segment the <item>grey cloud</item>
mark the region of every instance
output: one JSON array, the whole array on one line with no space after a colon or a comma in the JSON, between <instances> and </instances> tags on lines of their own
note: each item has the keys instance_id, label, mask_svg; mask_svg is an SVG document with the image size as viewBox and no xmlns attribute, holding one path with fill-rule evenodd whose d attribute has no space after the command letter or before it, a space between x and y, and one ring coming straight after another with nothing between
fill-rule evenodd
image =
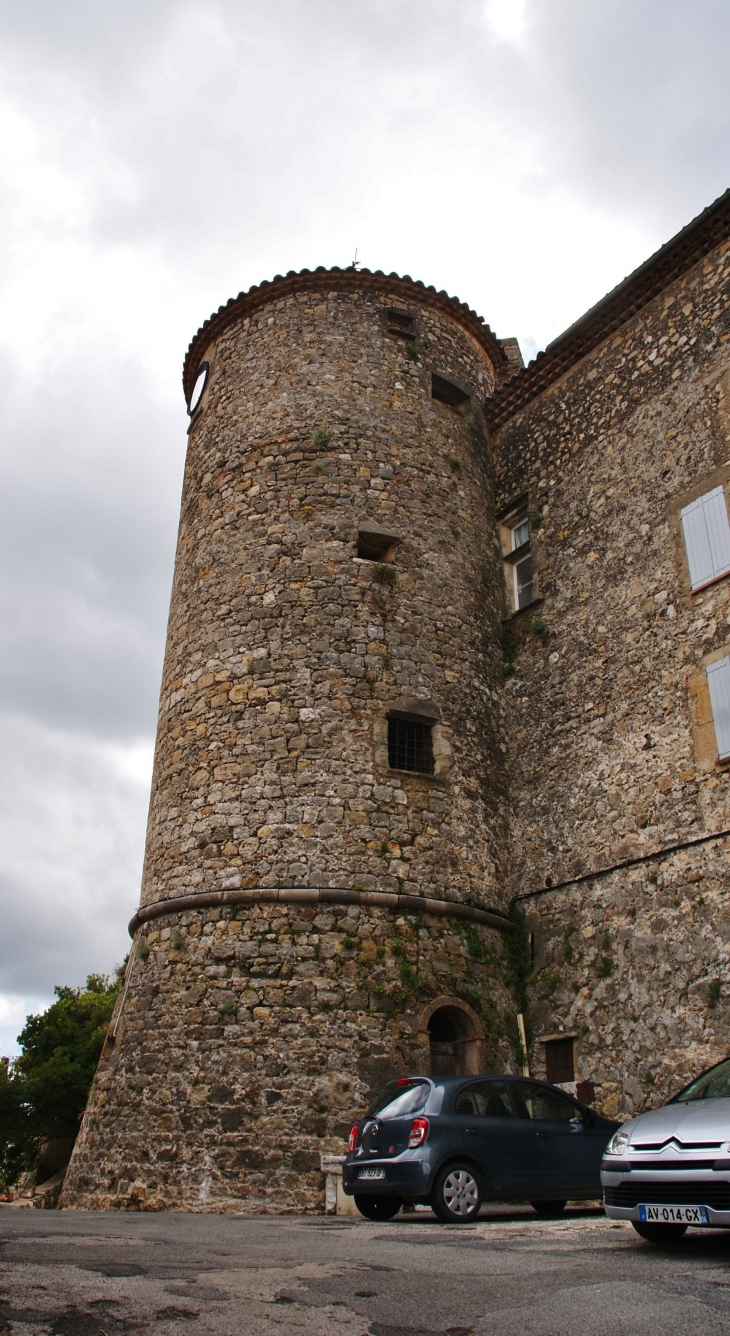
<instances>
[{"instance_id":1,"label":"grey cloud","mask_svg":"<svg viewBox=\"0 0 730 1336\"><path fill-rule=\"evenodd\" d=\"M91 349L50 369L38 402L30 384L18 376L9 380L4 410L5 458L0 495L0 567L6 574L0 590L0 697L6 706L52 725L107 739L125 740L153 730L173 558L184 438L183 418L157 406L137 365L114 359L96 364Z\"/></svg>"},{"instance_id":2,"label":"grey cloud","mask_svg":"<svg viewBox=\"0 0 730 1336\"><path fill-rule=\"evenodd\" d=\"M0 892L3 907L0 955L0 993L49 995L56 982L81 983L91 969L110 970L128 949L125 922L136 903L147 801L146 782L130 768L124 751L42 725L17 713L0 715L0 784L4 799L0 815L0 845L3 851Z\"/></svg>"}]
</instances>

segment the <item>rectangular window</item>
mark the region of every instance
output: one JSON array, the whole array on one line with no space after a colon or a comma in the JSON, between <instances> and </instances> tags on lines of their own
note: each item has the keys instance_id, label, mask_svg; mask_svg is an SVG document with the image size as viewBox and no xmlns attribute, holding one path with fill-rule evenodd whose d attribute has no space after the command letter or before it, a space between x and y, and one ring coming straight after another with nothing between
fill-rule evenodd
<instances>
[{"instance_id":1,"label":"rectangular window","mask_svg":"<svg viewBox=\"0 0 730 1336\"><path fill-rule=\"evenodd\" d=\"M359 558L375 562L387 562L393 554L392 550L399 545L401 540L394 535L387 534L379 530L360 529L358 533L357 554Z\"/></svg>"},{"instance_id":2,"label":"rectangular window","mask_svg":"<svg viewBox=\"0 0 730 1336\"><path fill-rule=\"evenodd\" d=\"M532 557L528 555L514 565L514 589L516 610L520 610L532 602L534 579Z\"/></svg>"},{"instance_id":3,"label":"rectangular window","mask_svg":"<svg viewBox=\"0 0 730 1336\"><path fill-rule=\"evenodd\" d=\"M730 655L708 666L706 670L716 736L719 759L727 759L730 755Z\"/></svg>"},{"instance_id":4,"label":"rectangular window","mask_svg":"<svg viewBox=\"0 0 730 1336\"><path fill-rule=\"evenodd\" d=\"M391 718L388 722L388 758L390 768L432 774L434 770L434 761L432 743L432 725L405 719Z\"/></svg>"},{"instance_id":5,"label":"rectangular window","mask_svg":"<svg viewBox=\"0 0 730 1336\"><path fill-rule=\"evenodd\" d=\"M720 485L683 508L680 512L692 588L696 589L725 574L730 572L730 533L724 489Z\"/></svg>"},{"instance_id":6,"label":"rectangular window","mask_svg":"<svg viewBox=\"0 0 730 1336\"><path fill-rule=\"evenodd\" d=\"M549 1083L556 1084L573 1081L575 1077L574 1066L574 1042L572 1038L558 1039L545 1041L546 1079Z\"/></svg>"},{"instance_id":7,"label":"rectangular window","mask_svg":"<svg viewBox=\"0 0 730 1336\"><path fill-rule=\"evenodd\" d=\"M386 311L386 328L388 333L410 341L415 337L415 322L413 317L407 312L391 308Z\"/></svg>"},{"instance_id":8,"label":"rectangular window","mask_svg":"<svg viewBox=\"0 0 730 1336\"><path fill-rule=\"evenodd\" d=\"M432 372L432 397L452 407L457 407L467 402L470 397L468 393L452 382Z\"/></svg>"}]
</instances>

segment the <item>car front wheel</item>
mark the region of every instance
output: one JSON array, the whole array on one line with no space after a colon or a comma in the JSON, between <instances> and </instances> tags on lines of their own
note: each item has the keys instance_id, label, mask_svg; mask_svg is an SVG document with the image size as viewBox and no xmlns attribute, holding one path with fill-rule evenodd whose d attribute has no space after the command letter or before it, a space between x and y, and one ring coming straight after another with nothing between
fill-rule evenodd
<instances>
[{"instance_id":1,"label":"car front wheel","mask_svg":"<svg viewBox=\"0 0 730 1336\"><path fill-rule=\"evenodd\" d=\"M365 1218L375 1221L384 1221L392 1219L400 1209L403 1203L399 1197L383 1197L355 1194L354 1199L357 1209Z\"/></svg>"},{"instance_id":2,"label":"car front wheel","mask_svg":"<svg viewBox=\"0 0 730 1336\"><path fill-rule=\"evenodd\" d=\"M474 1220L478 1216L482 1202L481 1190L473 1169L468 1164L457 1163L445 1167L438 1176L434 1185L431 1197L431 1205L434 1212L441 1221L452 1223L467 1223Z\"/></svg>"},{"instance_id":3,"label":"car front wheel","mask_svg":"<svg viewBox=\"0 0 730 1336\"><path fill-rule=\"evenodd\" d=\"M679 1241L684 1234L687 1228L686 1224L632 1222L634 1230L643 1238L650 1242L660 1244L671 1244Z\"/></svg>"}]
</instances>

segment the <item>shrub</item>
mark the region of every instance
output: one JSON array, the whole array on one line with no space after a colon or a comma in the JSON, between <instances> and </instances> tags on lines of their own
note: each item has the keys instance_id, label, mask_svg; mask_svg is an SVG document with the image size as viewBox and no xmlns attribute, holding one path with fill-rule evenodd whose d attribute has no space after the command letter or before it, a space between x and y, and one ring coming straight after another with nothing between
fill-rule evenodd
<instances>
[{"instance_id":1,"label":"shrub","mask_svg":"<svg viewBox=\"0 0 730 1336\"><path fill-rule=\"evenodd\" d=\"M312 443L316 446L323 446L327 444L329 440L329 433L326 427L321 427L316 429L312 433Z\"/></svg>"},{"instance_id":2,"label":"shrub","mask_svg":"<svg viewBox=\"0 0 730 1336\"><path fill-rule=\"evenodd\" d=\"M396 583L397 575L395 568L391 565L384 563L377 563L374 567L372 573L372 578L376 583L393 587Z\"/></svg>"}]
</instances>

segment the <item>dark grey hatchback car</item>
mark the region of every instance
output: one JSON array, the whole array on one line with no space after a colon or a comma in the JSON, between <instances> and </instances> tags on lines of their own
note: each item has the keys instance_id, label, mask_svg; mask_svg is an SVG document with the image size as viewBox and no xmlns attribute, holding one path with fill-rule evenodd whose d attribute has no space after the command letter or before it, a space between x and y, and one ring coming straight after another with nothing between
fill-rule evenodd
<instances>
[{"instance_id":1,"label":"dark grey hatchback car","mask_svg":"<svg viewBox=\"0 0 730 1336\"><path fill-rule=\"evenodd\" d=\"M602 1117L558 1088L532 1079L511 1076L411 1077L391 1081L374 1102L365 1118L351 1130L348 1156L342 1170L344 1193L354 1196L358 1211L371 1220L391 1219L405 1202L429 1204L441 1220L460 1223L475 1219L485 1199L529 1200L539 1215L558 1215L568 1200L601 1198L600 1165L605 1144L620 1124Z\"/></svg>"}]
</instances>

